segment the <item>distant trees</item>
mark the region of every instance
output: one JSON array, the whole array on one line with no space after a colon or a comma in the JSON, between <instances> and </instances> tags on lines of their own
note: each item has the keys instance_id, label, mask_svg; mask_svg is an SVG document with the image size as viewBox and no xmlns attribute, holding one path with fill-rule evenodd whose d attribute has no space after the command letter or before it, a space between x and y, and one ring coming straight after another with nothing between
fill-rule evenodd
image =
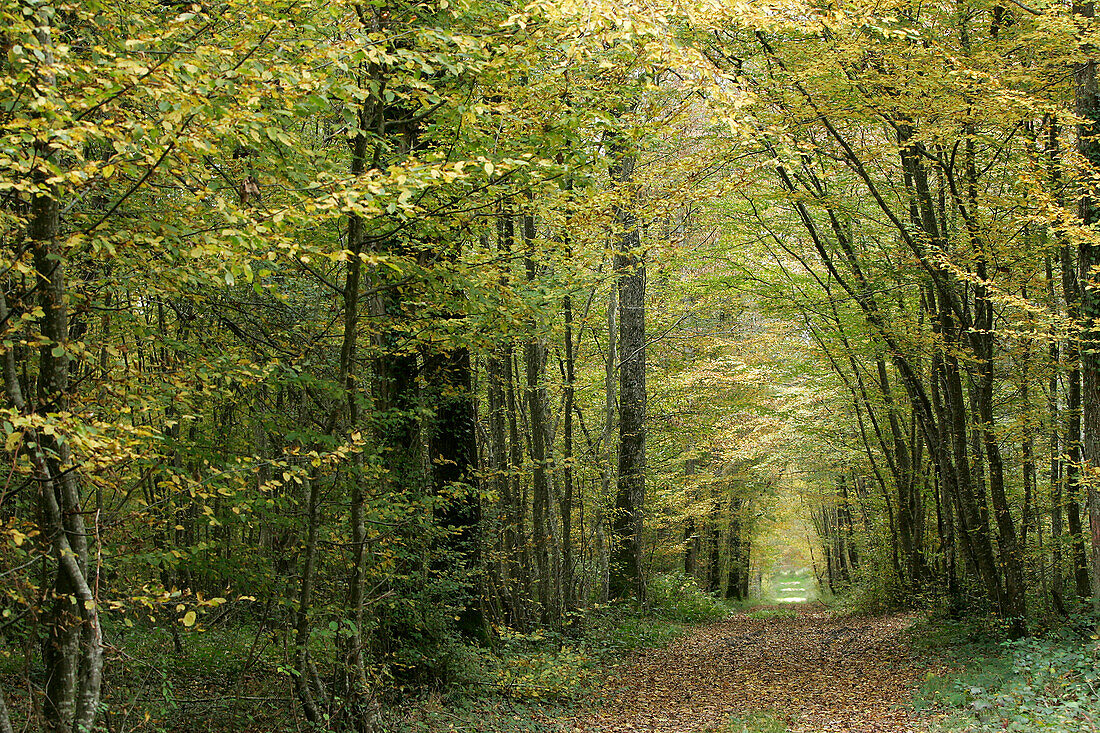
<instances>
[{"instance_id":1,"label":"distant trees","mask_svg":"<svg viewBox=\"0 0 1100 733\"><path fill-rule=\"evenodd\" d=\"M861 449L834 467L837 491L816 511L830 578L845 584L850 573L851 485L877 487L881 503L865 487L853 497L862 510L864 546L874 547L876 533L887 533L873 572L891 572L899 599L927 593L948 595L957 608L968 590L976 587L1017 636L1025 632L1028 596L1048 602L1046 567L1061 579L1081 558L1080 488L1092 475L1086 445L1095 431L1080 421L1089 321L1079 310L1091 292L1090 244L1096 233L1075 223L1077 205L1092 196L1088 155L1066 156L1075 139L1088 148L1089 127L1065 128L1058 121L1082 113L1080 63L1077 90L1054 70L1065 66L1077 40L1047 16L982 6L914 14L905 8L857 20L717 36L711 59L754 59L737 78L758 97L761 126L748 134L763 150L761 169L773 172L770 217L753 208L783 287L795 289L808 330L850 400L847 410ZM1048 491L1038 492L1037 446L1049 456ZM1019 42L1029 33L1045 34L1051 45ZM1069 538L1062 535L1062 512L1072 517ZM1048 520L1058 542L1042 545ZM1090 594L1082 577L1077 594ZM875 529L880 510L887 524ZM1049 264L1061 260L1061 275Z\"/></svg>"}]
</instances>

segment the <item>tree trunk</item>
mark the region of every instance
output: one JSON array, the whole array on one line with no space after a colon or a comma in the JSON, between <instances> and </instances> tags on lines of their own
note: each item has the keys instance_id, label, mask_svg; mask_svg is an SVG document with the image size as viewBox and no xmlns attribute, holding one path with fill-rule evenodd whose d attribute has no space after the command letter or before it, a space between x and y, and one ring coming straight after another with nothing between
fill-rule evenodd
<instances>
[{"instance_id":1,"label":"tree trunk","mask_svg":"<svg viewBox=\"0 0 1100 733\"><path fill-rule=\"evenodd\" d=\"M695 515L689 512L685 523L684 534L684 571L687 576L695 578L699 545L696 526ZM696 459L686 459L684 465L684 474L689 477L695 474Z\"/></svg>"},{"instance_id":2,"label":"tree trunk","mask_svg":"<svg viewBox=\"0 0 1100 733\"><path fill-rule=\"evenodd\" d=\"M494 547L496 574L505 597L508 616L514 612L514 600L510 591L515 573L514 563L518 555L515 533L511 518L510 482L508 473L505 401L504 368L499 349L494 349L486 359L489 447L486 464L496 503Z\"/></svg>"},{"instance_id":3,"label":"tree trunk","mask_svg":"<svg viewBox=\"0 0 1100 733\"><path fill-rule=\"evenodd\" d=\"M1066 383L1065 434L1067 460L1064 465L1065 481L1065 503L1067 526L1070 537L1074 584L1077 597L1082 600L1090 596L1089 570L1085 547L1079 501L1081 487L1080 472L1082 455L1081 432L1081 375L1080 352L1078 339L1067 339L1065 350L1065 360L1067 364ZM1062 279L1067 317L1073 321L1080 321L1078 274L1073 255L1069 247L1062 247L1060 254L1062 270Z\"/></svg>"},{"instance_id":4,"label":"tree trunk","mask_svg":"<svg viewBox=\"0 0 1100 733\"><path fill-rule=\"evenodd\" d=\"M566 295L563 302L565 359L564 412L562 470L562 479L564 486L560 511L562 526L562 599L564 610L569 611L574 607L574 569L572 523L574 483L573 476L573 435L574 383L573 316L571 296Z\"/></svg>"},{"instance_id":5,"label":"tree trunk","mask_svg":"<svg viewBox=\"0 0 1100 733\"><path fill-rule=\"evenodd\" d=\"M349 493L349 509L352 561L348 579L347 614L350 624L337 639L337 646L343 659L343 668L339 670L336 694L347 701L336 717L347 719L348 727L362 733L372 730L377 719L377 701L370 690L362 633L364 623L366 596L367 531L361 478L362 458L356 454ZM347 230L348 258L343 292L344 320L337 379L340 390L338 404L333 407L325 431L331 435L337 430L340 416L346 413L346 427L349 433L358 426L358 382L355 368L359 325L360 287L362 276L363 221L358 214L349 214ZM373 97L367 97L359 112L359 132L353 140L350 173L354 176L361 175L366 169L368 146L366 130L376 128L381 107ZM311 502L313 488L316 484L316 476L311 482Z\"/></svg>"},{"instance_id":6,"label":"tree trunk","mask_svg":"<svg viewBox=\"0 0 1100 733\"><path fill-rule=\"evenodd\" d=\"M294 637L295 671L293 682L306 719L314 726L322 726L324 721L322 710L325 703L323 692L317 685L309 652L310 624L309 614L312 604L313 587L316 575L320 493L316 482L307 476L307 535L303 553L303 563L295 617Z\"/></svg>"},{"instance_id":7,"label":"tree trunk","mask_svg":"<svg viewBox=\"0 0 1100 733\"><path fill-rule=\"evenodd\" d=\"M551 512L551 500L550 461L548 439L550 430L545 381L545 368L548 348L542 338L533 332L524 349L527 395L530 419L530 444L532 464L532 537L536 563L538 596L541 623L556 626L559 618L555 587L555 579L552 569L556 553ZM532 284L537 278L537 268L535 260L534 241L536 235L534 217L528 214L523 216L523 234L526 251L525 262L527 281Z\"/></svg>"},{"instance_id":8,"label":"tree trunk","mask_svg":"<svg viewBox=\"0 0 1100 733\"><path fill-rule=\"evenodd\" d=\"M607 535L604 508L612 493L611 487L615 474L615 446L612 437L614 433L617 409L616 373L618 356L616 332L618 313L618 295L617 288L613 283L609 290L606 316L607 330L607 344L604 379L605 397L603 442L604 446L603 469L601 473L602 487L602 499L597 505L597 515L594 522L598 532L598 547L599 553L597 559L600 589L598 595L601 601L606 601L610 594L611 554Z\"/></svg>"},{"instance_id":9,"label":"tree trunk","mask_svg":"<svg viewBox=\"0 0 1100 733\"><path fill-rule=\"evenodd\" d=\"M711 509L706 520L707 568L707 591L712 594L717 595L721 590L720 537L721 501L717 493L716 484L712 484L711 490L715 493L711 500Z\"/></svg>"},{"instance_id":10,"label":"tree trunk","mask_svg":"<svg viewBox=\"0 0 1100 733\"><path fill-rule=\"evenodd\" d=\"M1060 429L1059 386L1058 375L1062 368L1059 343L1052 326L1050 335L1049 358L1050 374L1047 387L1048 413L1050 422L1049 441L1049 464L1050 468L1049 491L1051 510L1051 603L1058 613L1065 614L1063 583L1064 577L1062 550L1063 518L1063 499L1062 494L1063 478L1063 443ZM1056 302L1052 261L1049 254L1045 259L1048 288L1048 299L1053 309ZM1049 122L1051 130L1057 130L1052 116ZM1056 132L1054 139L1056 145Z\"/></svg>"},{"instance_id":11,"label":"tree trunk","mask_svg":"<svg viewBox=\"0 0 1100 733\"><path fill-rule=\"evenodd\" d=\"M745 552L744 524L740 515L742 508L742 501L735 497L730 500L729 525L727 539L728 556L727 581L725 595L727 599L742 600L745 596L749 571L748 562L749 558Z\"/></svg>"},{"instance_id":12,"label":"tree trunk","mask_svg":"<svg viewBox=\"0 0 1100 733\"><path fill-rule=\"evenodd\" d=\"M440 560L452 575L469 583L469 595L461 605L457 623L458 629L466 638L484 642L489 639L482 602L481 563L479 528L481 516L480 496L474 473L477 469L476 414L472 388L472 370L468 349L456 348L431 356L426 372L437 406L430 442L434 493L439 500L436 511L436 523L443 529L445 550Z\"/></svg>"},{"instance_id":13,"label":"tree trunk","mask_svg":"<svg viewBox=\"0 0 1100 733\"><path fill-rule=\"evenodd\" d=\"M521 630L526 628L530 620L529 610L530 592L530 569L526 523L526 502L522 484L522 445L519 428L519 408L516 393L516 371L514 349L509 343L503 350L505 369L504 377L509 439L509 482L510 512L509 525L512 529L516 554L512 560L516 573L513 579L512 594L515 621Z\"/></svg>"},{"instance_id":14,"label":"tree trunk","mask_svg":"<svg viewBox=\"0 0 1100 733\"><path fill-rule=\"evenodd\" d=\"M1078 257L1081 320L1080 357L1083 384L1082 397L1083 449L1082 460L1091 535L1091 571L1093 610L1100 614L1100 488L1097 484L1097 473L1100 469L1100 352L1100 288L1094 270L1100 263L1100 247L1089 238L1093 231L1079 242ZM1092 190L1091 176L1100 170L1100 128L1100 94L1098 90L1095 58L1089 58L1075 65L1075 112L1084 121L1078 128L1078 151L1089 167L1083 192L1078 203L1078 214L1083 226L1091 230L1100 219L1100 210ZM1074 3L1073 12L1077 17L1090 19L1094 17L1093 2Z\"/></svg>"},{"instance_id":15,"label":"tree trunk","mask_svg":"<svg viewBox=\"0 0 1100 733\"><path fill-rule=\"evenodd\" d=\"M630 207L634 195L627 193L627 199L614 207L619 228L615 258L619 299L619 345L621 356L619 372L619 396L620 402L618 480L612 529L613 541L610 575L610 592L613 598L644 597L644 583L641 566L641 547L645 493L646 384L645 379L645 270L636 218ZM632 189L635 159L633 154L617 150L610 172L620 191Z\"/></svg>"},{"instance_id":16,"label":"tree trunk","mask_svg":"<svg viewBox=\"0 0 1100 733\"><path fill-rule=\"evenodd\" d=\"M68 441L59 435L26 428L23 439L37 488L41 534L50 545L53 605L43 614L45 681L43 708L46 731L63 733L91 731L99 713L104 656L97 597L88 581L89 542L79 481ZM65 412L69 409L70 371L67 263L60 242L60 208L56 188L47 182L47 173L37 168L32 175L37 191L32 197L28 230L37 283L41 335L37 401L28 405L22 392L11 347L5 352L4 381L13 408L21 413L42 415ZM41 17L35 33L40 59L35 78L38 94L48 95L55 85L53 41L49 18ZM36 144L38 158L54 163L55 154L46 142ZM0 322L8 322L7 294L0 301Z\"/></svg>"}]
</instances>

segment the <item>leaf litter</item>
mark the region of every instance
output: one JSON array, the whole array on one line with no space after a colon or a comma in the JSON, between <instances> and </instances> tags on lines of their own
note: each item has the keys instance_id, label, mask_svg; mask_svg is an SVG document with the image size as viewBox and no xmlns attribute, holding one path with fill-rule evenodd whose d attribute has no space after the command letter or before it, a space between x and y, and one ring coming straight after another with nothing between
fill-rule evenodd
<instances>
[{"instance_id":1,"label":"leaf litter","mask_svg":"<svg viewBox=\"0 0 1100 733\"><path fill-rule=\"evenodd\" d=\"M742 613L727 620L698 628L663 649L649 650L611 669L604 684L604 701L596 711L569 721L566 726L579 733L686 733L726 729L731 718L767 711L794 733L908 733L922 729L911 708L912 696L930 666L912 654L904 633L917 617L912 613L875 617L838 616L815 604L785 605L798 611L761 619Z\"/></svg>"}]
</instances>

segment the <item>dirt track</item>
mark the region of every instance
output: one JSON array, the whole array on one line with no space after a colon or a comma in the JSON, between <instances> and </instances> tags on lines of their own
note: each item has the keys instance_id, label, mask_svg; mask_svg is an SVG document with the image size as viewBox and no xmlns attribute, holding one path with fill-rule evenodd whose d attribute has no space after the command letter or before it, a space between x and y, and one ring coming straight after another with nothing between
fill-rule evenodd
<instances>
[{"instance_id":1,"label":"dirt track","mask_svg":"<svg viewBox=\"0 0 1100 733\"><path fill-rule=\"evenodd\" d=\"M901 733L917 730L907 706L927 667L911 655L901 635L914 619L909 614L874 618L835 617L814 604L796 607L798 618L753 619L744 614L696 630L664 649L650 651L609 671L607 689L610 701L598 714L573 723L575 731L642 731L656 733L682 733L720 729L732 716L766 710L775 714L793 731L802 733L834 731Z\"/></svg>"}]
</instances>

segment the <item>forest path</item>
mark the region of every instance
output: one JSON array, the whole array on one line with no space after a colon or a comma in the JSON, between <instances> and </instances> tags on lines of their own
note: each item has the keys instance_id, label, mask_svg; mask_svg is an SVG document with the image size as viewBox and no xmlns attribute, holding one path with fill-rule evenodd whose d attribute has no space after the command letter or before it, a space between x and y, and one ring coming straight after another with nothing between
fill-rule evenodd
<instances>
[{"instance_id":1,"label":"forest path","mask_svg":"<svg viewBox=\"0 0 1100 733\"><path fill-rule=\"evenodd\" d=\"M663 649L649 651L611 670L605 687L608 699L597 714L573 722L574 731L677 733L721 730L733 717L768 711L784 722L792 732L906 733L920 729L912 719L909 704L929 665L913 657L902 633L916 618L911 614L880 617L838 617L812 604L787 604L771 618L759 619L744 613L695 630ZM742 726L731 726L728 733L740 733Z\"/></svg>"}]
</instances>

